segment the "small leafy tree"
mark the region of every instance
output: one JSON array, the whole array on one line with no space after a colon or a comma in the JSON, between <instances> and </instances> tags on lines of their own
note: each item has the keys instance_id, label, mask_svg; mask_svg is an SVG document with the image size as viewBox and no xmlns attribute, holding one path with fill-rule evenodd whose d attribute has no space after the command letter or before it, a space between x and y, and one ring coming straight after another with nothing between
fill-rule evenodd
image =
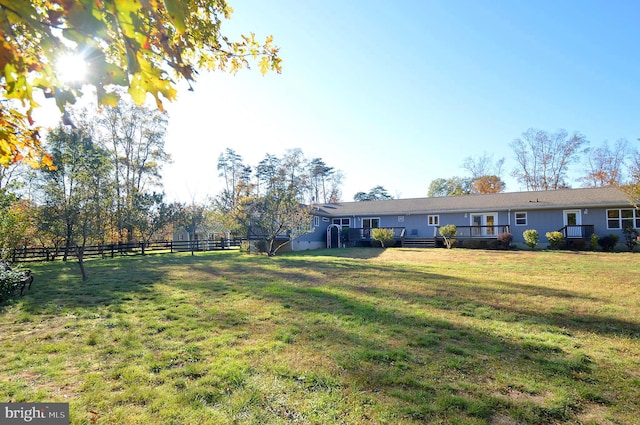
<instances>
[{"instance_id":1,"label":"small leafy tree","mask_svg":"<svg viewBox=\"0 0 640 425\"><path fill-rule=\"evenodd\" d=\"M526 245L530 247L533 251L535 248L539 241L539 234L537 230L533 229L528 229L523 232L523 237Z\"/></svg>"},{"instance_id":2,"label":"small leafy tree","mask_svg":"<svg viewBox=\"0 0 640 425\"><path fill-rule=\"evenodd\" d=\"M564 239L564 237L562 233L558 231L553 231L555 232L547 232L545 236L548 240L552 249L558 249L562 243Z\"/></svg>"},{"instance_id":3,"label":"small leafy tree","mask_svg":"<svg viewBox=\"0 0 640 425\"><path fill-rule=\"evenodd\" d=\"M393 229L381 228L373 228L371 234L373 239L380 242L383 248L395 245L394 233Z\"/></svg>"},{"instance_id":4,"label":"small leafy tree","mask_svg":"<svg viewBox=\"0 0 640 425\"><path fill-rule=\"evenodd\" d=\"M457 228L454 224L449 224L439 228L439 234L444 238L444 242L447 249L453 248L456 239L452 239L457 235Z\"/></svg>"}]
</instances>

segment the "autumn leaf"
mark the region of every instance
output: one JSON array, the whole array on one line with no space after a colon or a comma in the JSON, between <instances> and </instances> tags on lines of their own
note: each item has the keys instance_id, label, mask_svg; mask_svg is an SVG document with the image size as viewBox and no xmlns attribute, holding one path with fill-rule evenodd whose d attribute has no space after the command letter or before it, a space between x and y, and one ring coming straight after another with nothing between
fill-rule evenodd
<instances>
[{"instance_id":1,"label":"autumn leaf","mask_svg":"<svg viewBox=\"0 0 640 425\"><path fill-rule=\"evenodd\" d=\"M0 90L4 99L14 99L20 108L9 102L0 102L0 124L7 124L0 148L0 166L18 160L33 164L46 162L40 143L39 132L32 127L32 110L39 106L34 100L34 90L39 91L47 98L54 98L62 113L82 94L83 86L71 87L59 79L53 66L58 55L83 51L90 69L86 83L95 87L99 103L103 105L114 105L119 97L106 86L124 86L139 105L151 94L161 109L163 99L172 100L176 98L175 80L193 81L198 68L235 73L249 66L249 60L258 63L262 74L272 71L281 72L281 61L272 36L266 37L264 45L257 41L254 33L232 42L220 32L221 19L229 19L233 10L223 0L201 0L197 2L174 0L55 0L0 0L3 17L0 21ZM20 34L20 42L16 42L15 34Z\"/></svg>"}]
</instances>

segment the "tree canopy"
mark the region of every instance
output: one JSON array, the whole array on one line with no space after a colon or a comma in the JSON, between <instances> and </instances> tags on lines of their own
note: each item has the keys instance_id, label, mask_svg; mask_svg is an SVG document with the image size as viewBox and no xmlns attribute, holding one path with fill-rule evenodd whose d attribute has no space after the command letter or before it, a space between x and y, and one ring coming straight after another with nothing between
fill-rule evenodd
<instances>
[{"instance_id":1,"label":"tree canopy","mask_svg":"<svg viewBox=\"0 0 640 425\"><path fill-rule=\"evenodd\" d=\"M365 201L386 200L394 199L383 186L378 185L374 187L367 193L363 192L359 192L354 195L354 201L361 202Z\"/></svg>"},{"instance_id":2,"label":"tree canopy","mask_svg":"<svg viewBox=\"0 0 640 425\"><path fill-rule=\"evenodd\" d=\"M567 186L566 178L570 165L579 159L589 142L585 137L577 132L570 136L566 130L559 130L554 133L531 128L524 132L521 137L514 140L511 145L518 165L513 171L512 176L517 178L518 182L525 185L527 189L532 191L541 190L557 190Z\"/></svg>"},{"instance_id":3,"label":"tree canopy","mask_svg":"<svg viewBox=\"0 0 640 425\"><path fill-rule=\"evenodd\" d=\"M250 61L258 64L261 72L281 71L281 60L271 35L259 42L254 33L243 35L239 41L230 41L221 31L222 20L231 18L232 9L225 0L144 0L138 1L96 0L0 0L0 126L0 165L5 166L21 160L32 165L51 165L51 157L43 153L40 143L39 129L32 117L33 110L38 107L36 92L41 92L46 98L53 98L62 112L89 87L93 87L100 105L116 105L120 96L114 87L126 87L129 94L138 105L144 103L148 94L152 95L161 110L163 99L174 100L176 96L175 80L194 81L198 69L234 72L250 66ZM61 58L70 55L81 55L88 70L84 81L64 82L55 68Z\"/></svg>"}]
</instances>

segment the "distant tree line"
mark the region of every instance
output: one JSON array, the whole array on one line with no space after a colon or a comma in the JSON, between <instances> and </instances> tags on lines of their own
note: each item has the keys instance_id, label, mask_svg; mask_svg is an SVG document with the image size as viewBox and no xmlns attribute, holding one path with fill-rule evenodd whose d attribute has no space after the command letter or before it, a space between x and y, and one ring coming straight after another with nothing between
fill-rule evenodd
<instances>
[{"instance_id":1,"label":"distant tree line","mask_svg":"<svg viewBox=\"0 0 640 425\"><path fill-rule=\"evenodd\" d=\"M168 114L157 110L137 106L123 97L117 105L103 107L99 113L86 109L73 109L69 120L73 125L62 124L48 132L46 146L55 166L32 169L19 162L0 167L0 255L6 259L15 247L38 246L56 249L65 261L70 257L77 258L84 278L83 250L88 245L139 242L170 238L175 230L184 228L193 240L215 233L230 232L243 237L263 237L268 243L270 253L276 252L275 239L310 226L306 206L316 202L337 202L341 196L342 173L326 164L321 158L306 159L300 149L289 150L281 158L270 154L254 167L244 164L240 155L228 148L219 158L218 169L224 183L224 189L207 204L166 202L161 181L162 167L172 160L164 147Z\"/></svg>"},{"instance_id":2,"label":"distant tree line","mask_svg":"<svg viewBox=\"0 0 640 425\"><path fill-rule=\"evenodd\" d=\"M617 186L627 193L631 201L637 205L640 201L640 154L626 139L620 139L611 145L606 141L596 148L589 148L590 143L585 136L577 132L570 134L564 129L553 132L536 129L529 129L510 143L517 165L510 174L528 191L549 190L556 190L570 187L569 174L576 165L582 166L582 170L573 172L583 187ZM494 162L490 155L485 153L477 158L467 157L461 166L470 174L464 177L439 178L432 181L428 188L427 196L452 196L468 194L479 194L496 193L507 190L502 178L504 157Z\"/></svg>"}]
</instances>

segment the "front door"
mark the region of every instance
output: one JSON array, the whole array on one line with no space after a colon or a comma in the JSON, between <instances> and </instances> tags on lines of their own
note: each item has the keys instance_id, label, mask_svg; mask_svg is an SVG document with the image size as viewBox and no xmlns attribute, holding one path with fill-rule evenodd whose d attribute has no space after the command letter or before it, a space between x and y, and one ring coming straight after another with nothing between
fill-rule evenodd
<instances>
[{"instance_id":1,"label":"front door","mask_svg":"<svg viewBox=\"0 0 640 425\"><path fill-rule=\"evenodd\" d=\"M581 221L581 210L564 210L564 224L567 230L567 238L582 238Z\"/></svg>"}]
</instances>

